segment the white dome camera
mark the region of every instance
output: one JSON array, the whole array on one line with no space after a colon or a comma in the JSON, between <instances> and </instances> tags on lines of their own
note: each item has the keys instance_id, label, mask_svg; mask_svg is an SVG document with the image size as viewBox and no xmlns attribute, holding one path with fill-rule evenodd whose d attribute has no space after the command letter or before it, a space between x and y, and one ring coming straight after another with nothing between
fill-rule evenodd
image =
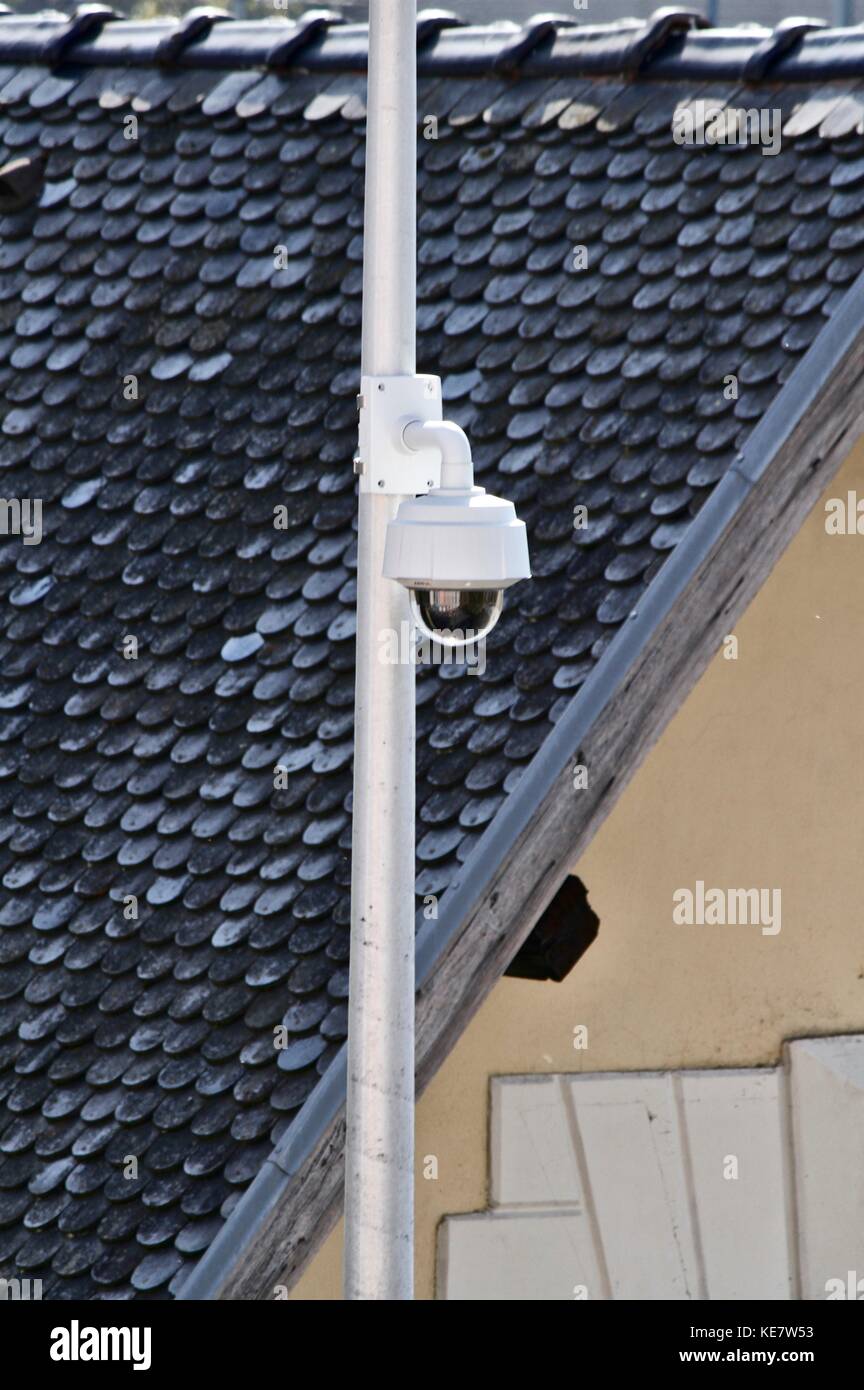
<instances>
[{"instance_id":1,"label":"white dome camera","mask_svg":"<svg viewBox=\"0 0 864 1390\"><path fill-rule=\"evenodd\" d=\"M422 635L447 648L463 648L483 639L493 629L503 608L503 590L530 575L526 530L509 501L487 494L483 488L474 486L470 447L462 429L450 421L410 421L401 433L405 448L419 450L434 444L441 452L441 486L401 504L387 528L383 573L409 589L412 613Z\"/></svg>"}]
</instances>

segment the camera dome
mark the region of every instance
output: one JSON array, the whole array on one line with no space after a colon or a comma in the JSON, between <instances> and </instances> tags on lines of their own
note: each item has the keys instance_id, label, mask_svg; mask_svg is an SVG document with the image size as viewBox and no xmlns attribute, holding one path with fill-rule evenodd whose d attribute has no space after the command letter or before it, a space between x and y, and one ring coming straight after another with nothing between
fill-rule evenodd
<instances>
[{"instance_id":1,"label":"camera dome","mask_svg":"<svg viewBox=\"0 0 864 1390\"><path fill-rule=\"evenodd\" d=\"M503 590L494 588L425 588L417 587L410 590L410 604L413 617L422 635L442 646L452 648L467 646L487 636L497 622L503 607Z\"/></svg>"},{"instance_id":2,"label":"camera dome","mask_svg":"<svg viewBox=\"0 0 864 1390\"><path fill-rule=\"evenodd\" d=\"M398 581L409 591L411 610L420 633L440 645L453 648L466 647L488 635L502 612L504 590L530 575L526 530L510 502L489 494L475 486L463 488L440 488L402 502L387 528L383 569L384 576Z\"/></svg>"}]
</instances>

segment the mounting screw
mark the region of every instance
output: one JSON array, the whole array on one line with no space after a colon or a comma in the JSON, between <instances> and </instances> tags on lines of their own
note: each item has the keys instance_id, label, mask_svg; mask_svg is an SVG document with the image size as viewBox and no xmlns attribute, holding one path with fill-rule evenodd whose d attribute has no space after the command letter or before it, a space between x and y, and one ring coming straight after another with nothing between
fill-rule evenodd
<instances>
[{"instance_id":1,"label":"mounting screw","mask_svg":"<svg viewBox=\"0 0 864 1390\"><path fill-rule=\"evenodd\" d=\"M383 487L385 484L385 480L383 479L379 479L377 484L379 488Z\"/></svg>"},{"instance_id":2,"label":"mounting screw","mask_svg":"<svg viewBox=\"0 0 864 1390\"><path fill-rule=\"evenodd\" d=\"M379 382L378 386L378 390L382 392L385 390L385 385L383 382Z\"/></svg>"}]
</instances>

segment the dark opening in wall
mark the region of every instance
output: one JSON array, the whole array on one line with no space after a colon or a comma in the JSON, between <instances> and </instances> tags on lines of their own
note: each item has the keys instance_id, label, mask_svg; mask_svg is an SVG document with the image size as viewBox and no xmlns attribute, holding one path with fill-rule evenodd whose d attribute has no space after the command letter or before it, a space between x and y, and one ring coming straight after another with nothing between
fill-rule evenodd
<instances>
[{"instance_id":1,"label":"dark opening in wall","mask_svg":"<svg viewBox=\"0 0 864 1390\"><path fill-rule=\"evenodd\" d=\"M600 919L588 904L586 887L576 875L569 875L504 973L509 976L530 979L563 981L597 936Z\"/></svg>"}]
</instances>

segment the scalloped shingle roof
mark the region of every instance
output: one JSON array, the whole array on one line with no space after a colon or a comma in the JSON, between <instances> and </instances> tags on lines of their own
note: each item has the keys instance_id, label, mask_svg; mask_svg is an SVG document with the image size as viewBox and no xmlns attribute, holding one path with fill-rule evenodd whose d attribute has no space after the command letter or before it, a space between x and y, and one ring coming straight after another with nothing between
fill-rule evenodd
<instances>
[{"instance_id":1,"label":"scalloped shingle roof","mask_svg":"<svg viewBox=\"0 0 864 1390\"><path fill-rule=\"evenodd\" d=\"M0 70L1 158L45 156L39 202L0 219L0 462L3 496L44 499L43 543L1 543L0 795L0 1274L42 1278L46 1297L153 1297L176 1291L346 1038L355 542L354 452L359 351L364 114L362 77L117 67L50 71L37 65ZM418 363L442 374L448 411L471 433L479 483L514 500L528 525L535 579L512 592L479 677L460 667L422 672L418 684L418 893L442 893L864 262L864 149L858 96L769 92L790 120L782 154L673 145L671 113L693 84L495 76L424 78L419 111L438 116L438 140L420 140ZM275 763L289 767L289 789L273 791ZM291 1043L274 1052L273 1026L285 1021ZM588 528L573 531L574 505L588 507ZM274 270L273 246L287 247L288 270ZM273 507L285 504L291 524L274 530ZM575 245L587 246L588 269L573 268ZM740 379L737 401L722 391L729 372ZM123 398L128 375L138 378L138 400ZM128 894L138 897L138 920L123 915ZM127 637L139 640L136 661L121 654Z\"/></svg>"}]
</instances>

